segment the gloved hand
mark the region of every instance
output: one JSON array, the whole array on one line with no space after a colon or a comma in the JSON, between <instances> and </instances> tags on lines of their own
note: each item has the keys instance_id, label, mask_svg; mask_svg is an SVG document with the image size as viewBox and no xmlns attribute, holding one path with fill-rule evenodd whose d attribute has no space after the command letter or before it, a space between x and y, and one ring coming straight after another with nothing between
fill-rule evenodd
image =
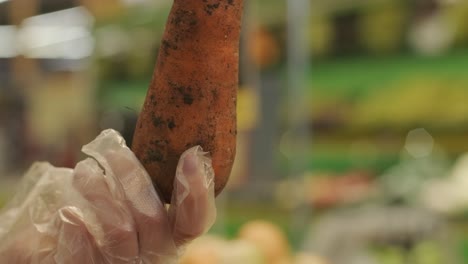
<instances>
[{"instance_id":1,"label":"gloved hand","mask_svg":"<svg viewBox=\"0 0 468 264\"><path fill-rule=\"evenodd\" d=\"M199 146L189 149L181 156L175 177L173 197L170 207L166 207L159 198L147 173L119 134L112 130L105 130L91 143L83 147L83 152L91 157L81 162L73 169L56 168L47 163L34 164L23 180L22 187L0 216L0 263L30 264L61 263L67 264L100 263L157 263L161 264L175 263L185 244L208 230L214 222L216 215L214 199L214 173L209 159Z\"/></svg>"}]
</instances>

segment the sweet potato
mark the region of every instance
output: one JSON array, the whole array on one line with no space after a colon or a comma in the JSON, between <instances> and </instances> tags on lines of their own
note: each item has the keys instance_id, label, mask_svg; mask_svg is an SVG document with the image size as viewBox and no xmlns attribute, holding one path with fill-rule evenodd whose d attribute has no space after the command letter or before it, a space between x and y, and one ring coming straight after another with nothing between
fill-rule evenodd
<instances>
[{"instance_id":1,"label":"sweet potato","mask_svg":"<svg viewBox=\"0 0 468 264\"><path fill-rule=\"evenodd\" d=\"M215 172L215 193L219 194L227 182L235 156L236 142L236 99L238 83L239 45L243 0L174 0L163 37L155 70L135 132L132 149L150 174L165 202L170 202L177 162L182 153L189 148L198 145L210 154Z\"/></svg>"}]
</instances>

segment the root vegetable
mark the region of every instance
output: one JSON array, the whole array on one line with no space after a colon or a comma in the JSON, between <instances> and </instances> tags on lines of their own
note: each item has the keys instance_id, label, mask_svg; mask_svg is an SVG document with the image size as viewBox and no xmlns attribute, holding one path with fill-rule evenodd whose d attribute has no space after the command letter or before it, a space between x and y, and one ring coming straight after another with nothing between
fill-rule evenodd
<instances>
[{"instance_id":1,"label":"root vegetable","mask_svg":"<svg viewBox=\"0 0 468 264\"><path fill-rule=\"evenodd\" d=\"M243 0L174 0L161 45L157 64L135 132L132 149L150 174L165 202L170 202L177 162L181 154L190 147L199 145L211 155L215 174L215 193L219 194L227 182L235 156L236 142L236 99L238 83L239 43Z\"/></svg>"}]
</instances>

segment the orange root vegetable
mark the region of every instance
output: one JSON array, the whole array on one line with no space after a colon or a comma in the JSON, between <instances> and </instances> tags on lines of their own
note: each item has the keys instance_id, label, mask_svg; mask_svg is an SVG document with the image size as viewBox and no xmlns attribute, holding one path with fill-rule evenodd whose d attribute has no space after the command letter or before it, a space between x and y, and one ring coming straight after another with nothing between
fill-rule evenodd
<instances>
[{"instance_id":1,"label":"orange root vegetable","mask_svg":"<svg viewBox=\"0 0 468 264\"><path fill-rule=\"evenodd\" d=\"M236 100L238 83L239 45L243 0L174 0L163 37L156 67L135 132L132 149L150 174L164 201L169 202L171 198L175 173L178 160L183 152L191 147L199 145L211 155L215 174L215 191L218 195L226 184L229 177L235 156L236 144Z\"/></svg>"}]
</instances>

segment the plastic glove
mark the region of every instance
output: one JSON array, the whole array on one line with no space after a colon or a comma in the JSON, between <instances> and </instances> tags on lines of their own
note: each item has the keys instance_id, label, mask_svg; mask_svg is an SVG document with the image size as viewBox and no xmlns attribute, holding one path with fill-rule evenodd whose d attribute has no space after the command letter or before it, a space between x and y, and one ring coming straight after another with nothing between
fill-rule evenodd
<instances>
[{"instance_id":1,"label":"plastic glove","mask_svg":"<svg viewBox=\"0 0 468 264\"><path fill-rule=\"evenodd\" d=\"M208 230L214 222L216 215L214 199L214 175L210 160L199 146L190 149L181 156L177 170L174 185L174 193L170 208L166 207L158 197L148 174L117 132L107 129L91 143L83 147L83 152L91 157L77 164L74 169L56 168L47 163L35 163L25 177L18 193L0 215L0 263L30 263L34 264L57 263L77 264L90 263L175 263L185 244Z\"/></svg>"}]
</instances>

